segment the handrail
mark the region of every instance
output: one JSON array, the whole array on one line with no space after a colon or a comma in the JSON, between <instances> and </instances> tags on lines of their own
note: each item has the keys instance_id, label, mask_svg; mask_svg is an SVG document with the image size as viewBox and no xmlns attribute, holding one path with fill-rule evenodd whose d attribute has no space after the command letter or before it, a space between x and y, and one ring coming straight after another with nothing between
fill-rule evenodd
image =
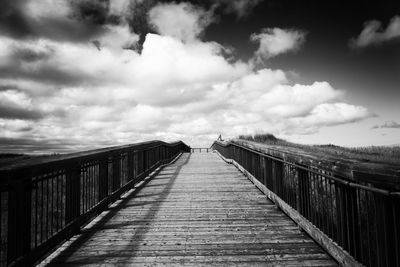
<instances>
[{"instance_id":1,"label":"handrail","mask_svg":"<svg viewBox=\"0 0 400 267\"><path fill-rule=\"evenodd\" d=\"M383 194L389 196L389 195L398 196L400 197L400 191L391 191L374 187L370 185L366 186L359 183L353 182L352 182L344 177L340 178L334 176L329 174L330 173L325 173L324 176L325 178L336 181L336 182L347 185L352 187L366 189L364 190L372 191L376 193ZM276 157L257 151L251 148L246 147L235 143L234 145L241 148L246 149L256 154L273 159L300 169L302 169L309 172L317 175L321 175L321 172L313 169L309 166L305 166Z\"/></svg>"},{"instance_id":2,"label":"handrail","mask_svg":"<svg viewBox=\"0 0 400 267\"><path fill-rule=\"evenodd\" d=\"M347 175L347 170L343 176L335 169L330 170L324 164L322 169L312 161L302 159L301 155L292 156L278 150L258 149L256 144L244 142L225 142L215 141L211 147L227 159L231 159L240 166L269 192L268 195L281 207L290 209L289 213L295 221L305 221L305 229L311 236L316 237L316 241L328 250L335 246L344 251L342 254L337 248L332 254L341 264L348 265L355 264L352 258L368 266L400 266L399 252L400 248L400 193L397 187L379 186L383 183L373 184L359 176L355 179ZM396 182L395 177L387 180L392 184Z\"/></svg>"},{"instance_id":3,"label":"handrail","mask_svg":"<svg viewBox=\"0 0 400 267\"><path fill-rule=\"evenodd\" d=\"M204 151L207 153L212 150L210 149L212 148L198 147L192 148L194 147L191 148L191 153L196 153L194 152L199 151L200 154L203 150Z\"/></svg>"},{"instance_id":4,"label":"handrail","mask_svg":"<svg viewBox=\"0 0 400 267\"><path fill-rule=\"evenodd\" d=\"M82 225L107 208L109 204L118 199L120 195L130 189L153 171L169 162L181 152L190 152L190 147L183 142L167 143L160 141L153 141L141 143L100 149L63 155L25 160L12 165L0 168L0 221L1 225L0 238L1 243L0 260L0 265L26 266L31 265L63 241L77 232Z\"/></svg>"}]
</instances>

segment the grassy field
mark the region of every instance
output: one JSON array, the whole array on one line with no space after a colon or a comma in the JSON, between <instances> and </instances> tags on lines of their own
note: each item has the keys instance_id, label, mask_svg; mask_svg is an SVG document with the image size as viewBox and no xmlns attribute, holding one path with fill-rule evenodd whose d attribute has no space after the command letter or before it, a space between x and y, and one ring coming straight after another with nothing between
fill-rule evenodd
<instances>
[{"instance_id":1,"label":"grassy field","mask_svg":"<svg viewBox=\"0 0 400 267\"><path fill-rule=\"evenodd\" d=\"M0 167L2 167L24 160L26 160L34 158L41 157L52 156L50 155L34 155L22 154L4 153L0 153Z\"/></svg>"},{"instance_id":2,"label":"grassy field","mask_svg":"<svg viewBox=\"0 0 400 267\"><path fill-rule=\"evenodd\" d=\"M239 139L247 140L265 144L290 147L302 149L309 152L323 153L327 155L351 159L355 159L368 162L374 162L396 164L400 164L400 146L379 146L357 147L345 147L337 146L332 144L320 145L308 145L300 144L289 142L285 140L277 138L271 134L257 134L253 136L249 135L243 135L239 136Z\"/></svg>"}]
</instances>

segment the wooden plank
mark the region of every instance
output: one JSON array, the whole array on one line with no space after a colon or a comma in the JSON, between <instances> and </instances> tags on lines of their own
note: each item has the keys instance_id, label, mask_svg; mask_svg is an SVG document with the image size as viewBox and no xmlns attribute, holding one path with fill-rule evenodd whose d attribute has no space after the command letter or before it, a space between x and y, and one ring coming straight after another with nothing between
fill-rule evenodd
<instances>
[{"instance_id":1,"label":"wooden plank","mask_svg":"<svg viewBox=\"0 0 400 267\"><path fill-rule=\"evenodd\" d=\"M79 234L70 239L40 265L105 265L133 265L144 266L148 265L223 266L269 265L274 266L338 266L331 257L255 187L233 166L225 163L216 155L212 153L185 154L174 164L165 168L134 196L125 196L120 203L98 217Z\"/></svg>"}]
</instances>

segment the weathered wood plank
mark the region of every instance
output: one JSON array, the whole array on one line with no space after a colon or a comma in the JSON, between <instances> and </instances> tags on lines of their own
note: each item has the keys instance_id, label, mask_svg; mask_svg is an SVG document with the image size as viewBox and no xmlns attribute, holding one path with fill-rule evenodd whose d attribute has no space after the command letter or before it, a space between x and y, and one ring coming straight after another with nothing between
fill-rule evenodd
<instances>
[{"instance_id":1,"label":"weathered wood plank","mask_svg":"<svg viewBox=\"0 0 400 267\"><path fill-rule=\"evenodd\" d=\"M337 266L335 261L291 220L231 165L224 163L217 155L210 153L185 154L174 164L165 168L143 188L133 196L126 196L120 203L99 216L76 236L69 240L41 264L58 266L69 265L80 266L123 265L152 266L156 265L213 266L244 266L248 265L257 266Z\"/></svg>"}]
</instances>

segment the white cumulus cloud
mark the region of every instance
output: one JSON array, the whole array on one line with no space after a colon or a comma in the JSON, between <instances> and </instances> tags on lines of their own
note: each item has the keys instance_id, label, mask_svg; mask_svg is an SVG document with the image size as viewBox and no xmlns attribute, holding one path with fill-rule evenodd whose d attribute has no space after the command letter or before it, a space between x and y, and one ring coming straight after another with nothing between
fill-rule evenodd
<instances>
[{"instance_id":1,"label":"white cumulus cloud","mask_svg":"<svg viewBox=\"0 0 400 267\"><path fill-rule=\"evenodd\" d=\"M304 43L306 35L305 32L298 30L285 29L277 28L265 28L259 33L253 33L250 38L253 41L259 43L259 47L255 54L256 58L261 60L266 59L291 51L297 51L301 46Z\"/></svg>"},{"instance_id":2,"label":"white cumulus cloud","mask_svg":"<svg viewBox=\"0 0 400 267\"><path fill-rule=\"evenodd\" d=\"M212 21L211 14L199 7L194 6L189 3L182 2L178 4L174 3L170 3L158 4L149 11L149 21L161 35L167 35L186 42L195 40Z\"/></svg>"},{"instance_id":3,"label":"white cumulus cloud","mask_svg":"<svg viewBox=\"0 0 400 267\"><path fill-rule=\"evenodd\" d=\"M374 45L378 45L382 43L390 41L395 39L400 38L400 16L394 16L390 21L386 29L382 29L382 24L380 21L374 20L366 22L363 29L357 38L350 39L350 46L356 48L360 48L369 46Z\"/></svg>"},{"instance_id":4,"label":"white cumulus cloud","mask_svg":"<svg viewBox=\"0 0 400 267\"><path fill-rule=\"evenodd\" d=\"M337 102L339 103L322 103L316 106L312 109L310 113L303 117L295 118L292 119L296 124L306 126L312 127L329 126L340 124L349 123L359 121L363 119L372 115L365 107L352 105L345 103Z\"/></svg>"}]
</instances>

